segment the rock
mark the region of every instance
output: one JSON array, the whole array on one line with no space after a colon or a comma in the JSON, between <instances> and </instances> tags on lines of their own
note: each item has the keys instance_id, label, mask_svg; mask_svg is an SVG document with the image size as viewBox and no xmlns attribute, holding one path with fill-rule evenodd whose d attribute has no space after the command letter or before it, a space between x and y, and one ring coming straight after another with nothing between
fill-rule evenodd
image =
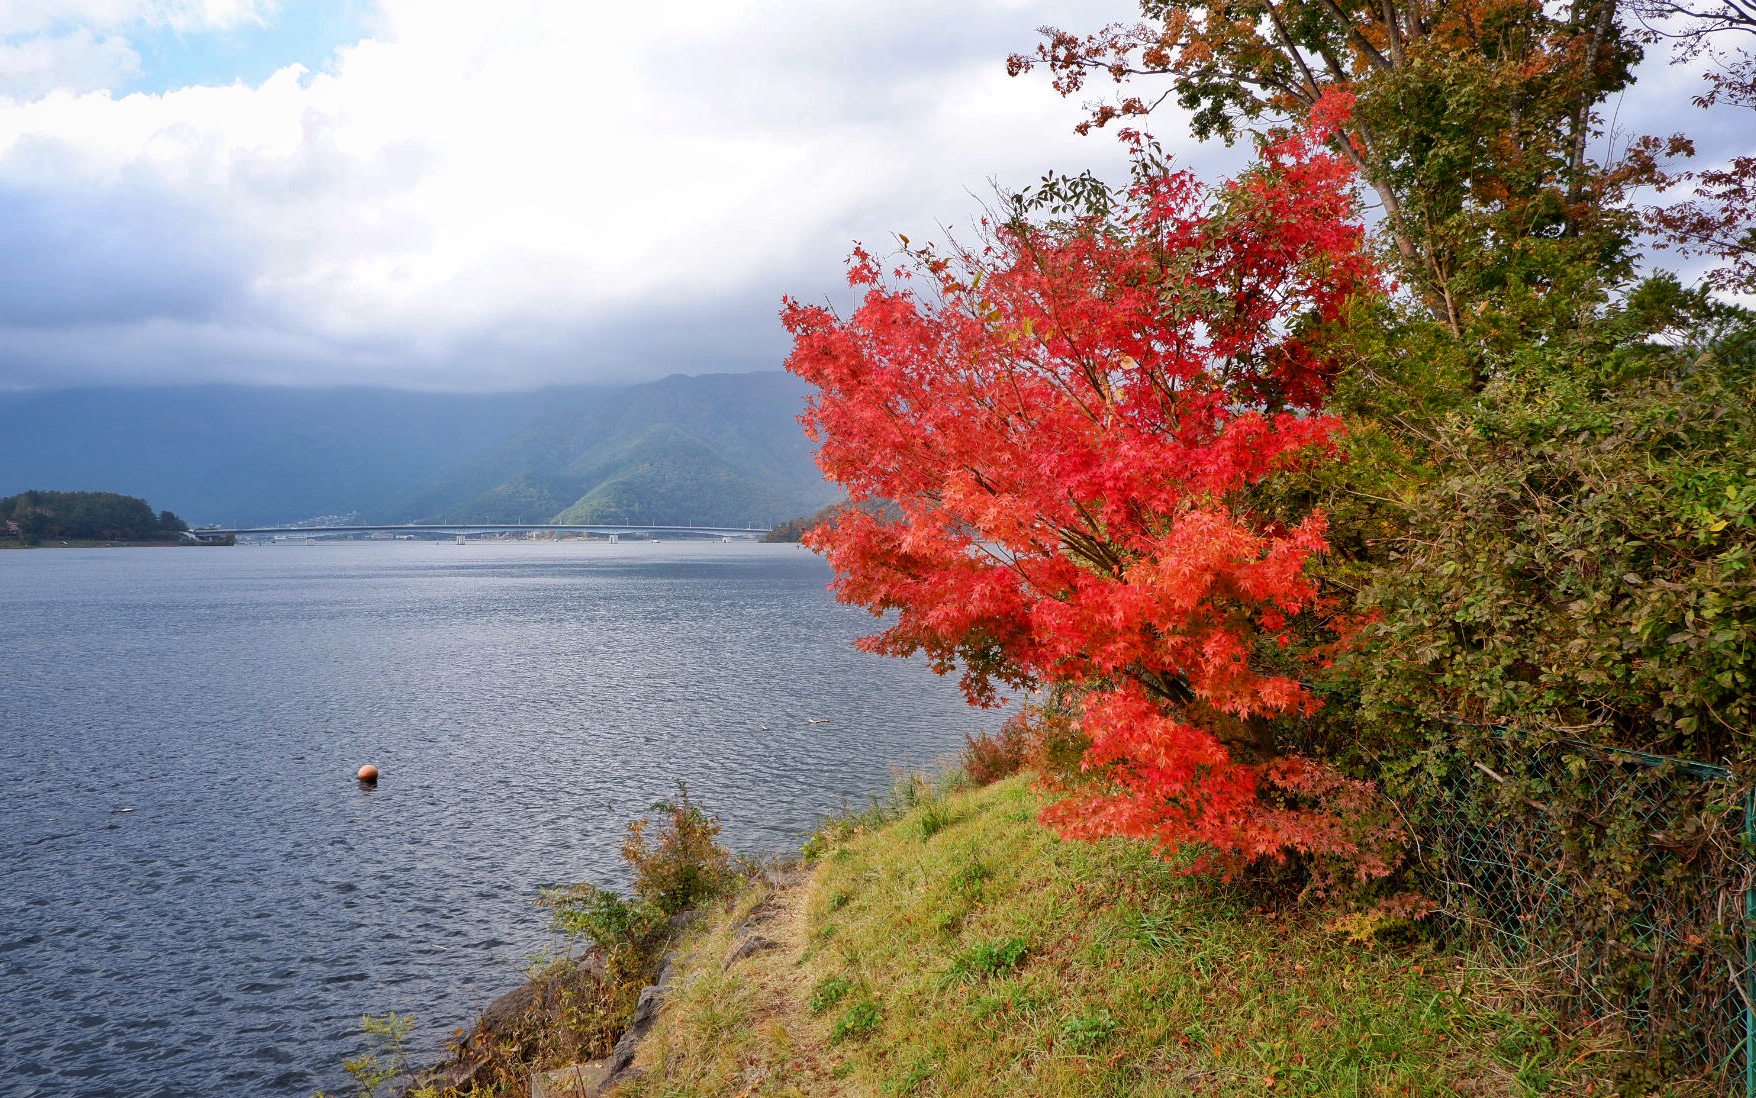
<instances>
[{"instance_id":1,"label":"rock","mask_svg":"<svg viewBox=\"0 0 1756 1098\"><path fill-rule=\"evenodd\" d=\"M753 938L768 944L755 947L751 952L773 947L774 943L753 934L755 929L773 921L781 911L780 907L771 901L765 900L754 907L737 925L733 930L733 935L738 941L738 945L726 962L728 966L735 960L748 955L748 952L739 952Z\"/></svg>"},{"instance_id":2,"label":"rock","mask_svg":"<svg viewBox=\"0 0 1756 1098\"><path fill-rule=\"evenodd\" d=\"M771 900L764 900L751 909L739 927L740 932L756 926L771 922L778 916L781 910L780 906Z\"/></svg>"},{"instance_id":3,"label":"rock","mask_svg":"<svg viewBox=\"0 0 1756 1098\"><path fill-rule=\"evenodd\" d=\"M660 985L650 985L642 989L629 1027L618 1041L609 1060L609 1076L613 1078L624 1073L632 1063L640 1043L650 1031L657 1019L662 1002L663 990Z\"/></svg>"},{"instance_id":4,"label":"rock","mask_svg":"<svg viewBox=\"0 0 1756 1098\"><path fill-rule=\"evenodd\" d=\"M755 933L747 933L738 940L724 962L722 970L729 969L732 965L757 953L772 949L778 948L779 943Z\"/></svg>"},{"instance_id":5,"label":"rock","mask_svg":"<svg viewBox=\"0 0 1756 1098\"><path fill-rule=\"evenodd\" d=\"M764 869L761 874L762 878L771 888L778 889L790 888L802 882L809 872L802 866L790 865L788 866L771 866Z\"/></svg>"},{"instance_id":6,"label":"rock","mask_svg":"<svg viewBox=\"0 0 1756 1098\"><path fill-rule=\"evenodd\" d=\"M492 1001L471 1027L465 1041L471 1044L517 1049L527 1042L533 1032L554 1021L553 991L569 988L587 995L604 975L608 964L602 951L594 947L569 968L543 980L522 984ZM467 1093L473 1086L487 1087L496 1067L482 1058L457 1054L419 1073L403 1094L429 1084L444 1092L449 1089Z\"/></svg>"},{"instance_id":7,"label":"rock","mask_svg":"<svg viewBox=\"0 0 1756 1098\"><path fill-rule=\"evenodd\" d=\"M595 1098L610 1077L607 1058L569 1065L562 1068L533 1073L530 1082L530 1098Z\"/></svg>"},{"instance_id":8,"label":"rock","mask_svg":"<svg viewBox=\"0 0 1756 1098\"><path fill-rule=\"evenodd\" d=\"M536 1004L537 992L533 984L525 983L495 999L481 1014L477 1024L482 1031L491 1034L500 1034L505 1032L527 1013Z\"/></svg>"}]
</instances>

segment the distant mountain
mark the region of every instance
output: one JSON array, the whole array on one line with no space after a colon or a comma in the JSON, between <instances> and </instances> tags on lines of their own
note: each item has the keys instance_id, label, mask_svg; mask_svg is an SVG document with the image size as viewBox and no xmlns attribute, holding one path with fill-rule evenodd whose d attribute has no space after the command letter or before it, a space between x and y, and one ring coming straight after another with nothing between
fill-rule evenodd
<instances>
[{"instance_id":1,"label":"distant mountain","mask_svg":"<svg viewBox=\"0 0 1756 1098\"><path fill-rule=\"evenodd\" d=\"M195 524L273 525L350 512L375 521L545 522L565 513L571 521L764 526L814 509L836 497L812 464L810 447L796 420L809 389L790 375L776 372L673 377L623 389L573 388L504 394L440 394L357 388L309 390L234 386L86 389L0 395L0 492L102 490L146 497Z\"/></svg>"},{"instance_id":2,"label":"distant mountain","mask_svg":"<svg viewBox=\"0 0 1756 1098\"><path fill-rule=\"evenodd\" d=\"M776 372L671 377L608 394L587 408L552 410L483 459L429 481L380 516L385 521L632 523L761 526L816 509L839 495L823 481L812 461L811 446L796 421L810 387L790 374Z\"/></svg>"},{"instance_id":3,"label":"distant mountain","mask_svg":"<svg viewBox=\"0 0 1756 1098\"><path fill-rule=\"evenodd\" d=\"M690 525L768 526L770 516L788 512L797 497L729 463L710 448L668 424L658 424L648 430L614 457L591 468L581 479L592 488L556 516L556 521L585 524L650 522Z\"/></svg>"},{"instance_id":4,"label":"distant mountain","mask_svg":"<svg viewBox=\"0 0 1756 1098\"><path fill-rule=\"evenodd\" d=\"M285 523L323 514L374 513L437 470L456 468L493 450L545 410L577 406L597 397L597 390L575 389L505 394L441 394L358 388L308 389L232 386L192 386L136 389L115 388L0 394L0 494L33 489L114 491L148 498L197 524L251 525Z\"/></svg>"}]
</instances>

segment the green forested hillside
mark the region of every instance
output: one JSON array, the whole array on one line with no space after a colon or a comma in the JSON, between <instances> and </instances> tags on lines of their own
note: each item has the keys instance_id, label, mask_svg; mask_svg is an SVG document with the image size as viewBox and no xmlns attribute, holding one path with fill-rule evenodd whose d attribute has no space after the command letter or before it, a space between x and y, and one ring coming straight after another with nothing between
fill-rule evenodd
<instances>
[{"instance_id":1,"label":"green forested hillside","mask_svg":"<svg viewBox=\"0 0 1756 1098\"><path fill-rule=\"evenodd\" d=\"M614 457L588 469L580 482L592 486L577 501L556 516L559 522L584 523L649 522L671 524L749 526L767 525L769 516L787 511L791 497L725 460L712 450L669 424L655 426Z\"/></svg>"},{"instance_id":2,"label":"green forested hillside","mask_svg":"<svg viewBox=\"0 0 1756 1098\"><path fill-rule=\"evenodd\" d=\"M486 457L454 473L428 481L380 516L387 521L511 522L638 522L659 525L767 525L817 508L837 497L814 467L811 448L796 419L810 388L790 375L775 373L675 376L611 394L589 407L559 409L542 417Z\"/></svg>"},{"instance_id":3,"label":"green forested hillside","mask_svg":"<svg viewBox=\"0 0 1756 1098\"><path fill-rule=\"evenodd\" d=\"M68 539L88 541L178 541L188 526L171 511L154 512L144 499L110 492L66 492L32 490L0 499L0 538L16 539L28 545L47 539Z\"/></svg>"},{"instance_id":4,"label":"green forested hillside","mask_svg":"<svg viewBox=\"0 0 1756 1098\"><path fill-rule=\"evenodd\" d=\"M524 472L478 495L444 514L444 521L464 523L539 523L549 521L578 497L583 488L577 478L564 475Z\"/></svg>"},{"instance_id":5,"label":"green forested hillside","mask_svg":"<svg viewBox=\"0 0 1756 1098\"><path fill-rule=\"evenodd\" d=\"M822 482L796 418L809 390L802 382L781 372L682 377L616 389L561 388L529 393L406 393L386 390L200 386L0 394L0 493L101 486L166 504L198 524L275 525L328 515L380 521L543 522L577 506L608 521L766 525L811 511L836 497Z\"/></svg>"},{"instance_id":6,"label":"green forested hillside","mask_svg":"<svg viewBox=\"0 0 1756 1098\"><path fill-rule=\"evenodd\" d=\"M0 494L36 489L75 490L95 486L148 499L199 524L272 525L324 515L374 515L422 481L487 455L539 415L595 403L605 390L572 388L519 393L422 393L362 388L299 389L267 386L205 385L0 393Z\"/></svg>"}]
</instances>

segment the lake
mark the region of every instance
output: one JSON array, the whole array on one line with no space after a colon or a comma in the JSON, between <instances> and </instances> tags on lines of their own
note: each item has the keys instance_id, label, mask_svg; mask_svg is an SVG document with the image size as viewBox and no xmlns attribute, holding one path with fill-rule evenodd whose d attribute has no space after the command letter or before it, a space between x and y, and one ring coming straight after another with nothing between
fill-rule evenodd
<instances>
[{"instance_id":1,"label":"lake","mask_svg":"<svg viewBox=\"0 0 1756 1098\"><path fill-rule=\"evenodd\" d=\"M340 1060L362 1051L361 1014L413 1013L421 1058L496 996L519 983L527 959L550 944L536 890L581 880L625 888L618 848L625 824L681 782L723 822L727 844L748 853L793 850L821 815L886 788L896 765L928 766L999 717L966 708L954 685L916 664L866 655L850 643L878 623L829 599L825 563L797 546L682 542L322 542L309 546L0 552L0 838L0 1073L11 1096L221 1098L352 1092ZM369 761L384 773L376 789L362 791L352 774Z\"/></svg>"}]
</instances>

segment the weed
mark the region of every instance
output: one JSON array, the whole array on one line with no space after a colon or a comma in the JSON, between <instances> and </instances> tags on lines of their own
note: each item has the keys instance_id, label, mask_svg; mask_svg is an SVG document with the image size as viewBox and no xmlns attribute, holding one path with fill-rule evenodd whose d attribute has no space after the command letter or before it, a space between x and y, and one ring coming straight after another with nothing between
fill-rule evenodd
<instances>
[{"instance_id":1,"label":"weed","mask_svg":"<svg viewBox=\"0 0 1756 1098\"><path fill-rule=\"evenodd\" d=\"M954 890L963 893L971 893L979 891L982 882L992 877L994 872L979 860L972 860L951 877L949 883Z\"/></svg>"},{"instance_id":2,"label":"weed","mask_svg":"<svg viewBox=\"0 0 1756 1098\"><path fill-rule=\"evenodd\" d=\"M1009 1004L1008 995L1001 993L980 994L970 1000L966 1009L970 1018L980 1021L1006 1010Z\"/></svg>"},{"instance_id":3,"label":"weed","mask_svg":"<svg viewBox=\"0 0 1756 1098\"><path fill-rule=\"evenodd\" d=\"M1029 951L1028 943L1022 938L1014 937L997 942L980 944L962 952L956 956L942 983L948 986L960 982L968 983L980 978L993 976L1017 968Z\"/></svg>"},{"instance_id":4,"label":"weed","mask_svg":"<svg viewBox=\"0 0 1756 1098\"><path fill-rule=\"evenodd\" d=\"M361 1098L376 1098L381 1088L407 1073L406 1043L413 1027L413 1017L390 1012L381 1016L362 1016L361 1024L370 1046L365 1055L344 1061L343 1068L354 1078Z\"/></svg>"},{"instance_id":5,"label":"weed","mask_svg":"<svg viewBox=\"0 0 1756 1098\"><path fill-rule=\"evenodd\" d=\"M1173 946L1180 946L1185 941L1177 920L1173 916L1143 913L1134 920L1133 929L1135 939L1144 947L1155 952L1160 952Z\"/></svg>"},{"instance_id":6,"label":"weed","mask_svg":"<svg viewBox=\"0 0 1756 1098\"><path fill-rule=\"evenodd\" d=\"M827 902L827 909L831 912L837 911L844 907L851 901L853 894L849 889L837 889L829 898Z\"/></svg>"},{"instance_id":7,"label":"weed","mask_svg":"<svg viewBox=\"0 0 1756 1098\"><path fill-rule=\"evenodd\" d=\"M905 812L912 809L924 801L931 800L933 796L932 789L924 775L914 772L894 773L894 782L891 796L892 802Z\"/></svg>"},{"instance_id":8,"label":"weed","mask_svg":"<svg viewBox=\"0 0 1756 1098\"><path fill-rule=\"evenodd\" d=\"M852 981L840 975L831 975L818 980L814 985L808 1003L809 1010L814 1015L820 1015L843 1000L854 985Z\"/></svg>"},{"instance_id":9,"label":"weed","mask_svg":"<svg viewBox=\"0 0 1756 1098\"><path fill-rule=\"evenodd\" d=\"M1063 1025L1061 1031L1061 1043L1076 1050L1086 1050L1097 1046L1109 1040L1117 1028L1117 1022L1108 1010L1096 1010L1070 1018Z\"/></svg>"},{"instance_id":10,"label":"weed","mask_svg":"<svg viewBox=\"0 0 1756 1098\"><path fill-rule=\"evenodd\" d=\"M863 1038L876 1032L882 1020L882 1008L870 998L863 998L853 1004L831 1029L829 1041L833 1045L849 1039Z\"/></svg>"},{"instance_id":11,"label":"weed","mask_svg":"<svg viewBox=\"0 0 1756 1098\"><path fill-rule=\"evenodd\" d=\"M630 900L586 882L566 889L546 889L539 895L538 904L551 908L551 927L570 938L588 937L608 951L638 942L652 934L663 921L665 916L656 908L639 900Z\"/></svg>"},{"instance_id":12,"label":"weed","mask_svg":"<svg viewBox=\"0 0 1756 1098\"><path fill-rule=\"evenodd\" d=\"M884 1082L881 1086L881 1091L888 1095L905 1095L913 1093L920 1085L933 1077L939 1066L936 1058L930 1057L917 1061L900 1074Z\"/></svg>"},{"instance_id":13,"label":"weed","mask_svg":"<svg viewBox=\"0 0 1756 1098\"><path fill-rule=\"evenodd\" d=\"M952 823L953 819L948 805L942 800L935 799L924 802L920 810L919 821L920 835L923 841L930 839Z\"/></svg>"},{"instance_id":14,"label":"weed","mask_svg":"<svg viewBox=\"0 0 1756 1098\"><path fill-rule=\"evenodd\" d=\"M925 775L910 771L896 771L890 793L885 798L871 797L865 810L855 811L844 804L841 811L825 819L818 829L803 845L802 852L808 861L828 856L838 861L845 861L847 853L843 845L861 835L877 830L919 809L924 810L920 834L925 840L954 821L944 803L947 797L963 788L964 776L954 771L931 781Z\"/></svg>"}]
</instances>

